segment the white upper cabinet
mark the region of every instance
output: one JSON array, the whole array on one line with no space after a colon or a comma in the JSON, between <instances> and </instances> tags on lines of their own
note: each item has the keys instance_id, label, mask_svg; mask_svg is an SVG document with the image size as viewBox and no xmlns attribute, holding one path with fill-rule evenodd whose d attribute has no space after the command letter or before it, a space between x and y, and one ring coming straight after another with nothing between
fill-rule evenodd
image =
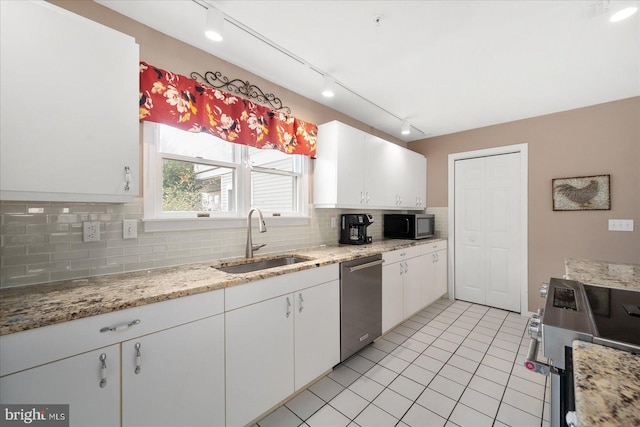
<instances>
[{"instance_id":1,"label":"white upper cabinet","mask_svg":"<svg viewBox=\"0 0 640 427\"><path fill-rule=\"evenodd\" d=\"M426 160L424 156L339 122L333 121L319 126L317 149L314 173L314 206L318 208L364 208L405 209L423 210L426 206Z\"/></svg>"},{"instance_id":2,"label":"white upper cabinet","mask_svg":"<svg viewBox=\"0 0 640 427\"><path fill-rule=\"evenodd\" d=\"M17 200L127 202L139 193L139 132L138 115L139 81L139 49L133 38L46 2L16 1L1 1L0 6L1 79L0 200Z\"/></svg>"}]
</instances>

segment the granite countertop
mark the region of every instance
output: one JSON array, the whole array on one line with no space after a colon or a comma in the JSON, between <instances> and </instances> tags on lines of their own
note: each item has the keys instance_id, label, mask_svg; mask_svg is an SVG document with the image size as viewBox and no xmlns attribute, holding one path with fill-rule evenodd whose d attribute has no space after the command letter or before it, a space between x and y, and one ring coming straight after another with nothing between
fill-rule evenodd
<instances>
[{"instance_id":1,"label":"granite countertop","mask_svg":"<svg viewBox=\"0 0 640 427\"><path fill-rule=\"evenodd\" d=\"M575 340L573 344L573 351L576 411L579 426L640 426L640 355L596 344Z\"/></svg>"},{"instance_id":2,"label":"granite countertop","mask_svg":"<svg viewBox=\"0 0 640 427\"><path fill-rule=\"evenodd\" d=\"M423 244L435 243L443 239L429 239L420 241L406 240L384 240L366 245L341 245L325 246L256 257L252 260L265 260L290 255L309 258L309 261L249 273L229 274L215 268L246 263L246 259L238 258L207 263L183 265L174 267L56 282L44 284L0 289L0 335L4 335L68 321L176 298L219 289L286 274Z\"/></svg>"},{"instance_id":3,"label":"granite countertop","mask_svg":"<svg viewBox=\"0 0 640 427\"><path fill-rule=\"evenodd\" d=\"M603 286L607 287L627 289L640 291L640 265L634 264L626 264L601 261L578 259L565 259L566 278L572 280L576 280L586 284Z\"/></svg>"}]
</instances>

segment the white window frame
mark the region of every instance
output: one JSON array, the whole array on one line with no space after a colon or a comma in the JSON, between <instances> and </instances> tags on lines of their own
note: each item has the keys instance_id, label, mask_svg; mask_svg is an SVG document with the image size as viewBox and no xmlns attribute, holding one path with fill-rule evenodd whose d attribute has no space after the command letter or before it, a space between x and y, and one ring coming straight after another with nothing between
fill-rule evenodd
<instances>
[{"instance_id":1,"label":"white window frame","mask_svg":"<svg viewBox=\"0 0 640 427\"><path fill-rule=\"evenodd\" d=\"M158 124L145 121L143 125L143 219L145 231L159 231L246 227L246 217L251 207L251 169L256 171L298 177L296 197L298 209L298 213L280 213L264 212L267 225L278 226L305 225L310 224L309 211L310 159L304 155L294 161L300 169L299 173L249 165L248 149L243 145L235 144L240 161L236 163L206 160L201 158L162 153L158 152ZM162 162L163 158L208 164L235 169L234 179L236 202L236 212L217 212L209 217L197 217L198 212L162 212Z\"/></svg>"}]
</instances>

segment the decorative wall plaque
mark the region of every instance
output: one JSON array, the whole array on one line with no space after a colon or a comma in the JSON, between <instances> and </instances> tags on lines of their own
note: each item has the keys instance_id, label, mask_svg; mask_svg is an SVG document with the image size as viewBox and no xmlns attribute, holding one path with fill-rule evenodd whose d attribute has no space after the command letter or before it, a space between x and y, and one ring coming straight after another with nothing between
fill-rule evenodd
<instances>
[{"instance_id":1,"label":"decorative wall plaque","mask_svg":"<svg viewBox=\"0 0 640 427\"><path fill-rule=\"evenodd\" d=\"M553 211L594 210L611 210L610 191L610 175L600 175L596 176L592 176L552 179Z\"/></svg>"}]
</instances>

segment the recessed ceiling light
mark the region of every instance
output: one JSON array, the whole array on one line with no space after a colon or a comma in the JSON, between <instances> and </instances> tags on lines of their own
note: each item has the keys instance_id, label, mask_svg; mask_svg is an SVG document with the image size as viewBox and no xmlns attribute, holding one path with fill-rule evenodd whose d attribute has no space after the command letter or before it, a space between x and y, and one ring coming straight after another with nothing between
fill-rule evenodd
<instances>
[{"instance_id":1,"label":"recessed ceiling light","mask_svg":"<svg viewBox=\"0 0 640 427\"><path fill-rule=\"evenodd\" d=\"M610 18L610 22L618 22L623 20L631 16L637 12L638 8L634 6L630 7L628 7L621 10L613 14Z\"/></svg>"}]
</instances>

